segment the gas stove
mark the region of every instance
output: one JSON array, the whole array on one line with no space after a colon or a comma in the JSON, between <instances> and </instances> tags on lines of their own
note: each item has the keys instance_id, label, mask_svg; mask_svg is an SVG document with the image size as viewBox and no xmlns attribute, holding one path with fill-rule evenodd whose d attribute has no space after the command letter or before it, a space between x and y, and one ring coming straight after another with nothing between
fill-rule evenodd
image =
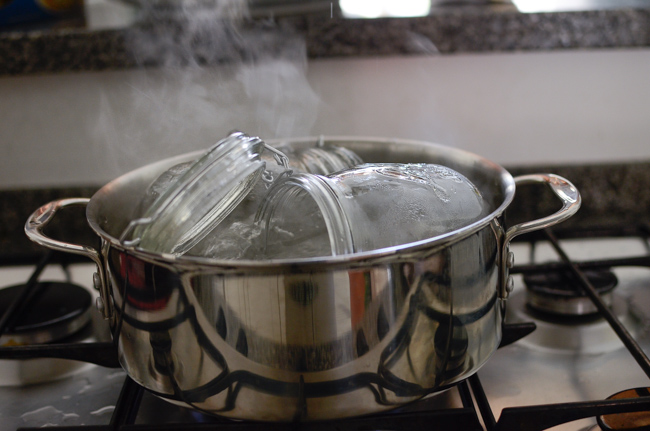
<instances>
[{"instance_id":1,"label":"gas stove","mask_svg":"<svg viewBox=\"0 0 650 431\"><path fill-rule=\"evenodd\" d=\"M512 272L516 280L515 287L508 300L507 322L534 322L537 330L516 343L498 351L478 374L494 415L498 418L500 429L509 429L509 414L521 421L514 429L544 429L567 421L553 430L598 430L598 410L606 406L606 399L623 390L647 386L650 369L646 355L650 350L648 331L650 320L650 262L647 226L628 228L562 232L555 235L551 232L518 242L515 249L517 264ZM541 273L554 282L548 290L559 290L554 305L550 299L540 300L539 286L530 286L539 280ZM563 289L565 281L558 281L558 272L570 279L576 298L568 298ZM588 290L600 291L596 305L589 296ZM583 277L587 279L589 286L578 280Z\"/></svg>"},{"instance_id":2,"label":"gas stove","mask_svg":"<svg viewBox=\"0 0 650 431\"><path fill-rule=\"evenodd\" d=\"M650 228L646 226L547 231L522 237L511 247L515 254L514 288L508 300L503 344L478 373L450 389L389 413L359 418L302 424L267 424L234 421L208 416L160 400L132 381L119 366L107 326L91 305L97 293L92 287L93 265L73 259L62 260L57 254L47 253L40 262L0 268L0 279L5 287L26 284L8 299L0 325L4 347L0 348L0 414L3 430L29 429L47 426L78 430L213 429L282 429L289 427L304 429L392 429L542 430L546 429L579 430L620 429L621 423L645 419L636 414L624 416L610 414L650 409L649 385L650 365L646 355L650 350ZM31 313L32 322L21 314L21 309L34 310L40 296L53 289L70 289L74 297L88 297L88 301L63 300L60 305L45 307L43 313ZM51 337L38 347L22 346L26 332L43 333L43 327L61 327L61 321L75 320L75 316L91 316L65 325L68 331L44 330ZM40 355L82 359L86 362L44 358Z\"/></svg>"}]
</instances>

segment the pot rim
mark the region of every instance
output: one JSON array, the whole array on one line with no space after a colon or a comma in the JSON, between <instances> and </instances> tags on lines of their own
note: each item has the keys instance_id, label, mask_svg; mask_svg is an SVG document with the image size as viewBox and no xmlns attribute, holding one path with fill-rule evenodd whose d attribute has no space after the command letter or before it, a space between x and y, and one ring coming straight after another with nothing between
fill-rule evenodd
<instances>
[{"instance_id":1,"label":"pot rim","mask_svg":"<svg viewBox=\"0 0 650 431\"><path fill-rule=\"evenodd\" d=\"M343 266L350 267L360 265L394 263L401 260L419 259L424 255L428 255L463 239L487 226L496 218L502 215L515 197L515 181L511 174L500 165L472 152L431 142L417 140L348 136L325 136L323 137L302 137L286 139L277 139L266 141L271 145L278 145L312 141L320 139L328 143L349 142L370 143L383 145L392 144L400 144L433 147L443 153L450 153L456 158L472 166L480 166L488 171L493 171L500 181L504 196L502 202L486 216L461 228L437 236L414 242L384 248L344 255L285 259L253 260L241 260L223 259L152 252L133 246L126 246L102 228L98 221L98 201L118 184L124 182L126 178L141 170L148 169L157 164L165 164L177 159L185 159L194 154L199 155L204 151L190 152L156 162L126 173L103 186L93 196L87 206L86 213L87 220L93 231L111 246L149 261L182 265L186 264L191 267L198 265L234 271L242 270L251 271L274 271L289 267L294 271L301 269L308 271L314 268Z\"/></svg>"}]
</instances>

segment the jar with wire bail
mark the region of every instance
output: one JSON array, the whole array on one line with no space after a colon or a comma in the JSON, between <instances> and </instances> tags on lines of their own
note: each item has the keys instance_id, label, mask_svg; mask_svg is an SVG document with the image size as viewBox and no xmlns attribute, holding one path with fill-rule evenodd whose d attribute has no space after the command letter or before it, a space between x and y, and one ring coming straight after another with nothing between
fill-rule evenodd
<instances>
[{"instance_id":1,"label":"jar with wire bail","mask_svg":"<svg viewBox=\"0 0 650 431\"><path fill-rule=\"evenodd\" d=\"M238 205L264 177L267 163L261 159L261 153L266 149L273 153L282 173L290 174L287 158L282 153L267 145L258 137L250 137L240 132L235 132L220 141L203 154L197 161L174 167L159 177L149 189L141 207L142 215L131 221L121 236L122 243L151 251L179 255L184 254L201 240L232 212Z\"/></svg>"},{"instance_id":2,"label":"jar with wire bail","mask_svg":"<svg viewBox=\"0 0 650 431\"><path fill-rule=\"evenodd\" d=\"M149 187L134 218L124 231L121 240L123 244L138 247L149 251L179 255L187 254L207 257L240 258L250 245L250 240L259 236L259 228L253 222L258 208L273 183L297 170L328 173L362 163L361 159L351 151L336 147L317 146L305 150L289 159L284 153L265 143L260 138L248 136L240 132L233 132L209 149L197 160L175 165L161 174Z\"/></svg>"}]
</instances>

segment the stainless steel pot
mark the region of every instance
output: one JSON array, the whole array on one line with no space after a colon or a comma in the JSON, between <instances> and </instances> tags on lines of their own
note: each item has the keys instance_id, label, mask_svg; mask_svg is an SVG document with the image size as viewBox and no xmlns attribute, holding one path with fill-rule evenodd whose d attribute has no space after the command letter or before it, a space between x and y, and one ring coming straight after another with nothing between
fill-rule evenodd
<instances>
[{"instance_id":1,"label":"stainless steel pot","mask_svg":"<svg viewBox=\"0 0 650 431\"><path fill-rule=\"evenodd\" d=\"M97 192L91 199L64 199L43 206L28 219L25 230L31 239L47 247L85 255L97 264L95 283L100 292L99 308L110 322L118 342L120 362L131 378L160 397L198 410L234 418L281 421L326 419L359 415L390 409L442 389L476 372L500 344L503 307L509 292L508 269L513 260L508 246L514 236L561 222L579 210L580 196L573 184L551 173L514 178L503 168L477 155L425 142L379 139L333 138L326 141L353 150L367 162L418 162L443 164L463 174L479 188L491 207L487 217L450 233L415 243L351 255L286 261L223 261L153 253L120 243L118 238L133 216L133 212L149 183L168 167L199 156L195 153L148 165L116 179ZM505 229L503 213L514 198L515 186L533 182L547 183L564 204L556 214ZM87 203L87 220L102 242L101 251L45 237L42 230L60 208ZM316 138L288 142L297 149L315 144Z\"/></svg>"}]
</instances>

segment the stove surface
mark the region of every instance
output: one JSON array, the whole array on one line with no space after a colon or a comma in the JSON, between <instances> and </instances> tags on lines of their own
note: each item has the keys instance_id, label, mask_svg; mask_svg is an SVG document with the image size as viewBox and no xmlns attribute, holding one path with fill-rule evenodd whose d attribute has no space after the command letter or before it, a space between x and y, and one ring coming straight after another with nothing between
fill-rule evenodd
<instances>
[{"instance_id":1,"label":"stove surface","mask_svg":"<svg viewBox=\"0 0 650 431\"><path fill-rule=\"evenodd\" d=\"M600 400L622 390L648 385L648 377L616 336L608 323L593 318L579 325L564 320L560 323L537 321L538 329L530 335L497 351L477 373L496 421L505 408ZM110 423L126 378L125 371L85 364L66 375L53 381L25 386L0 386L0 430L13 430L23 427L105 425ZM650 353L650 267L615 267L614 272L620 281L615 291L615 307L621 320L646 354ZM647 242L638 237L611 239L582 239L560 240L561 246L573 261L599 260L629 256L646 256L650 254ZM211 423L224 421L169 404L144 391L134 424ZM516 266L559 261L558 255L545 240L532 245L524 241L513 244ZM73 264L67 273L56 266L48 267L41 276L41 280L69 280L84 286L96 296L96 292L90 287L94 268L92 264ZM463 385L415 404L396 412L463 407ZM534 321L536 316L528 314L524 301L525 291L522 274L515 274L515 288L508 301L506 323ZM27 267L0 268L0 281L7 286L26 281L32 270ZM553 430L598 430L595 417L562 424ZM27 361L0 360L0 369L15 367L17 362L24 368L39 363L38 359ZM98 313L94 312L98 326L102 324Z\"/></svg>"},{"instance_id":2,"label":"stove surface","mask_svg":"<svg viewBox=\"0 0 650 431\"><path fill-rule=\"evenodd\" d=\"M648 385L648 377L636 363L607 322L601 320L584 324L546 325L556 327L557 331L552 333L559 339L543 342L539 340L539 333L546 330L539 321L537 331L515 343L497 351L478 373L496 417L506 407L586 401L603 399L621 390ZM615 290L618 304L629 311L618 317L625 322L629 331L633 333L646 354L650 353L650 339L647 332L650 327L650 268L630 267L613 270L620 282ZM638 238L561 240L561 246L573 261L639 256L648 255L648 243ZM514 244L517 265L545 262L559 261L557 254L548 244L538 244L534 249L528 244ZM517 274L515 288L508 300L506 322L513 322L533 319L526 315L522 298L525 289L521 275ZM591 418L559 425L555 430L583 430L598 429L595 419ZM571 336L579 335L584 343L571 342Z\"/></svg>"}]
</instances>

